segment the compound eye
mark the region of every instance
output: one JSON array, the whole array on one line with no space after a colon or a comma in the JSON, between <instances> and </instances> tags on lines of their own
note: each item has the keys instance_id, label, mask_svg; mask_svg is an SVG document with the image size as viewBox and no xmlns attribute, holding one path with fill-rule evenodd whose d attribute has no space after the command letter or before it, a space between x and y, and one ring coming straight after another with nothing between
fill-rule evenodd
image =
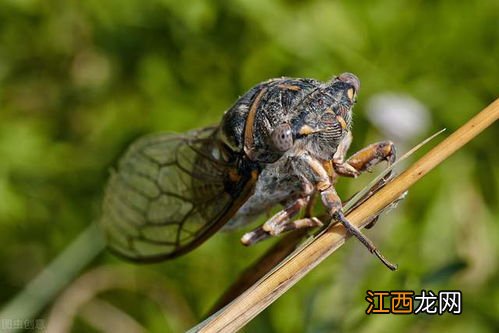
<instances>
[{"instance_id":1,"label":"compound eye","mask_svg":"<svg viewBox=\"0 0 499 333\"><path fill-rule=\"evenodd\" d=\"M291 128L289 124L284 123L276 127L272 133L271 138L273 146L279 151L283 152L289 150L293 145L293 137Z\"/></svg>"}]
</instances>

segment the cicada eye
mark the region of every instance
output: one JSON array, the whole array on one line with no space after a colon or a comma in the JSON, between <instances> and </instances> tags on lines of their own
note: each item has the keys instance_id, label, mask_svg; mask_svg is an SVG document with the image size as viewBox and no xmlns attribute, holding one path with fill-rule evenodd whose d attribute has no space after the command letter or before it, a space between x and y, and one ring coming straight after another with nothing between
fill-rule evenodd
<instances>
[{"instance_id":1,"label":"cicada eye","mask_svg":"<svg viewBox=\"0 0 499 333\"><path fill-rule=\"evenodd\" d=\"M272 143L275 148L280 151L286 151L290 149L293 145L293 137L291 128L289 124L285 123L276 127L272 133L271 136Z\"/></svg>"}]
</instances>

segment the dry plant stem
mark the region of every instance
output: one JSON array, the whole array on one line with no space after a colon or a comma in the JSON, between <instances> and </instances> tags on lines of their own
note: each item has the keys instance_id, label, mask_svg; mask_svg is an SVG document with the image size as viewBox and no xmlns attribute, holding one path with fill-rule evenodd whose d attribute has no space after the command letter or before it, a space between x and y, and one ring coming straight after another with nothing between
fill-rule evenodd
<instances>
[{"instance_id":1,"label":"dry plant stem","mask_svg":"<svg viewBox=\"0 0 499 333\"><path fill-rule=\"evenodd\" d=\"M261 280L224 308L191 330L202 332L230 332L237 331L274 301L323 260L343 244L347 237L345 229L342 225L336 224L329 229L283 265ZM435 167L493 123L499 119L499 98L443 141L391 182L353 211L347 217L352 224L360 228L364 227L370 217L395 200L412 185Z\"/></svg>"}]
</instances>

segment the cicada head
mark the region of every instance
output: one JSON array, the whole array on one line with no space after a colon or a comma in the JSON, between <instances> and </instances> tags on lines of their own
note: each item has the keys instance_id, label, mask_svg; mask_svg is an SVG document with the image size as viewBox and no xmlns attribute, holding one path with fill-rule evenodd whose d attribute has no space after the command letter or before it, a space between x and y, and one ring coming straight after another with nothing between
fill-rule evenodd
<instances>
[{"instance_id":1,"label":"cicada head","mask_svg":"<svg viewBox=\"0 0 499 333\"><path fill-rule=\"evenodd\" d=\"M294 131L302 141L306 150L317 157L324 160L331 160L339 144L342 139L350 129L352 116L352 108L356 101L356 97L360 87L360 81L354 74L348 73L343 73L322 86L310 95L302 104L298 117L294 120L293 127Z\"/></svg>"}]
</instances>

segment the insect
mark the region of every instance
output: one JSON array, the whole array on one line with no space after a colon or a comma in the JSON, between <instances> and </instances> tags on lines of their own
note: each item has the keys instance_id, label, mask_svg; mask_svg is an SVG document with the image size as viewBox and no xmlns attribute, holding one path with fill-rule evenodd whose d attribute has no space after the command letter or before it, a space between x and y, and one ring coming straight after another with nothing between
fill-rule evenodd
<instances>
[{"instance_id":1,"label":"insect","mask_svg":"<svg viewBox=\"0 0 499 333\"><path fill-rule=\"evenodd\" d=\"M184 134L155 134L143 137L133 143L112 172L105 193L101 223L111 250L121 256L136 262L155 262L176 257L194 249L222 228L228 229L247 224L275 205L282 205L282 209L259 227L243 235L240 241L248 246L267 238L298 229L322 226L322 222L308 213L304 218L292 219L300 212L307 209L315 195L320 198L330 217L344 226L391 269L396 269L379 252L371 241L346 219L342 212L342 202L335 189L334 184L338 176L356 177L362 172L383 161L394 163L396 154L393 142L387 141L372 144L346 159L347 151L352 141L352 111L361 83L354 74L344 73L325 83L312 79L279 78L260 83L241 96L223 116L219 125L191 131Z\"/></svg>"}]
</instances>

